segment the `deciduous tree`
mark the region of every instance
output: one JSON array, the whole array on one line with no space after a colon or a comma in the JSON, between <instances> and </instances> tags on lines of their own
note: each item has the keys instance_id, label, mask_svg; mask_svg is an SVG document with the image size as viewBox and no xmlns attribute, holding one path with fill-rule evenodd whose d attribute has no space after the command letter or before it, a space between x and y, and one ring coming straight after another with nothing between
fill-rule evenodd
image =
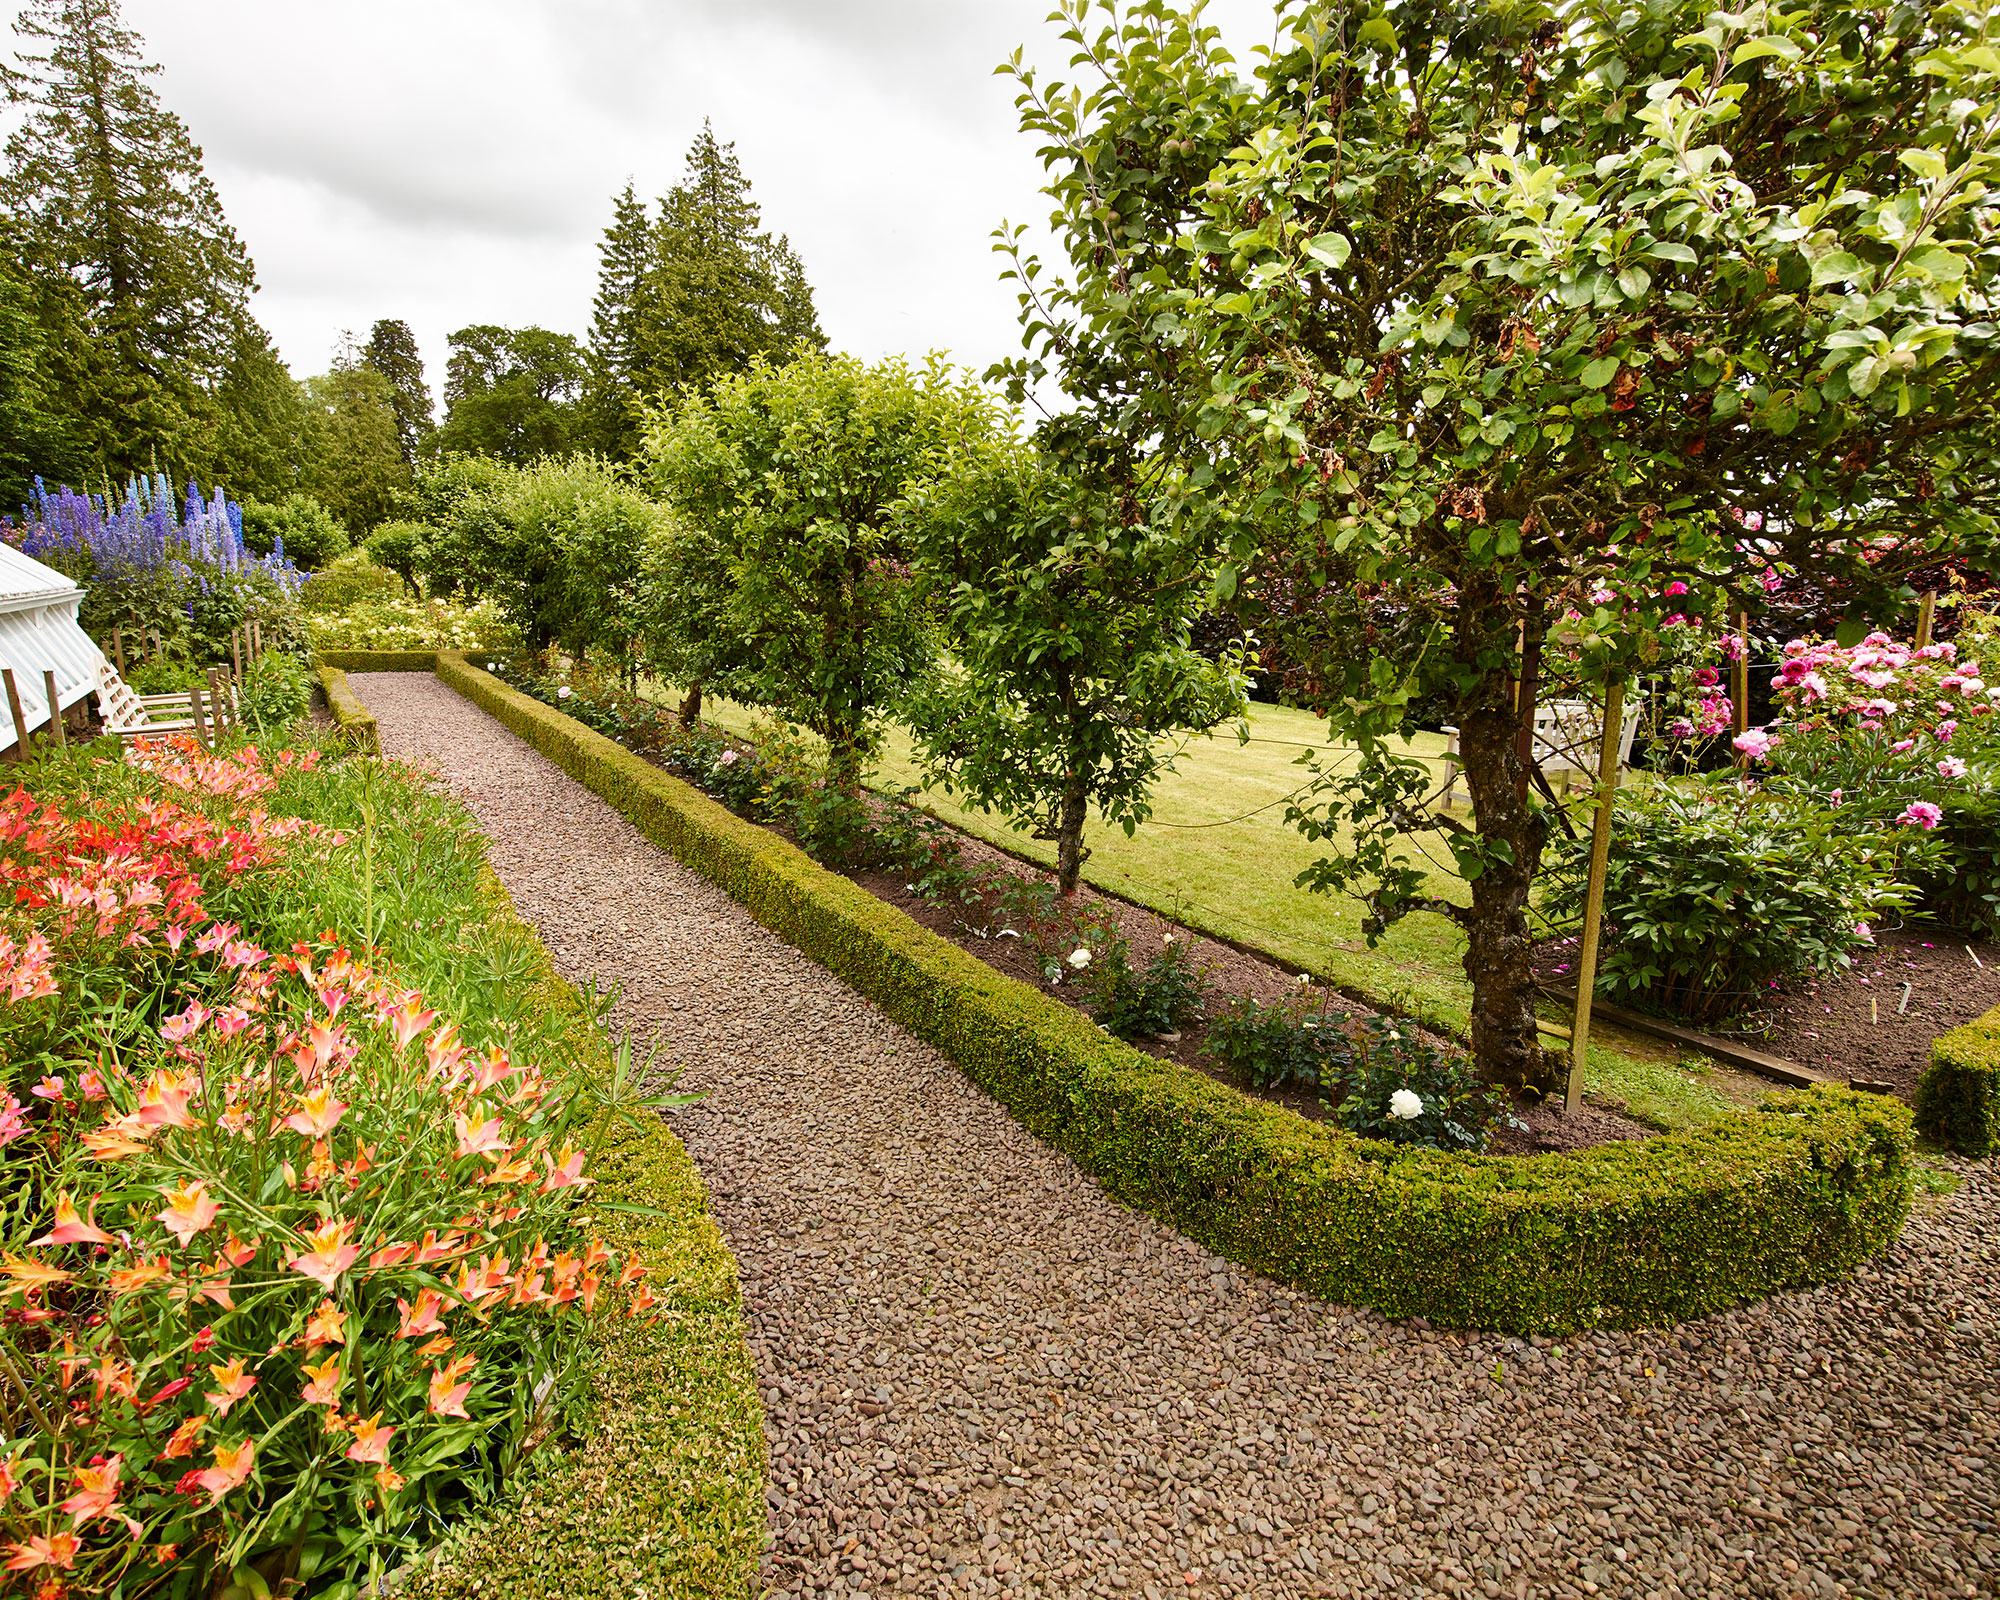
<instances>
[{"instance_id":1,"label":"deciduous tree","mask_svg":"<svg viewBox=\"0 0 2000 1600\"><path fill-rule=\"evenodd\" d=\"M489 455L519 463L572 450L583 432L580 404L588 371L581 346L573 337L536 327L509 329L494 325L473 325L451 334L445 389L446 417L435 438L439 451Z\"/></svg>"},{"instance_id":2,"label":"deciduous tree","mask_svg":"<svg viewBox=\"0 0 2000 1600\"><path fill-rule=\"evenodd\" d=\"M1448 916L1466 935L1476 1057L1491 1080L1546 1086L1555 1071L1536 1046L1528 906L1551 815L1530 785L1528 729L1538 660L1552 634L1588 676L1627 673L1675 614L1701 602L1759 605L1761 557L1845 571L1855 594L1890 595L1902 570L1949 546L1991 548L1996 470L1991 182L2000 163L2000 61L1984 38L1984 8L1674 3L1281 4L1275 48L1246 76L1197 16L1157 0L1124 7L1067 0L1064 10L1089 88L1044 87L1023 71L1022 121L1045 144L1067 281L1019 259L1032 351L1013 381L1053 371L1105 427L1130 441L1154 518L1209 522L1225 558L1218 591L1265 574L1310 591L1343 566L1384 604L1427 620L1425 649L1391 655L1360 625L1324 654L1315 700L1361 761L1299 815L1315 838L1352 826L1356 844L1307 875L1310 885L1365 893L1373 930L1414 909ZM1452 708L1474 810L1469 822L1430 805L1431 777L1388 738L1425 682ZM1426 894L1406 842L1440 835L1467 886L1462 898Z\"/></svg>"}]
</instances>

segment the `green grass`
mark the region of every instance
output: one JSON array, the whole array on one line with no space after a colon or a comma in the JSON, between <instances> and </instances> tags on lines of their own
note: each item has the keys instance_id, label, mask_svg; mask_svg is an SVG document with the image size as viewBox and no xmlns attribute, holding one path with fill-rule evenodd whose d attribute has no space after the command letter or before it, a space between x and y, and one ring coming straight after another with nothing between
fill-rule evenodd
<instances>
[{"instance_id":1,"label":"green grass","mask_svg":"<svg viewBox=\"0 0 2000 1600\"><path fill-rule=\"evenodd\" d=\"M1439 916L1421 913L1398 922L1372 950L1361 935L1361 904L1349 897L1307 893L1293 879L1328 848L1310 843L1285 821L1286 800L1310 780L1296 758L1326 743L1320 719L1304 711L1261 705L1252 707L1247 745L1228 730L1194 742L1156 791L1154 817L1132 837L1094 822L1086 831L1085 881L1191 927L1241 942L1333 985L1431 1017L1462 1033L1469 1025L1472 994L1460 964L1466 943L1457 928ZM1774 1086L1706 1062L1692 1067L1672 1048L1599 1023L1585 1075L1588 1092L1668 1131L1704 1126ZM1049 867L1054 846L1011 829L1003 816L983 813L934 788L922 798L925 806L964 831ZM893 792L922 784L907 732L893 727L869 778L874 787ZM1417 860L1433 893L1463 900L1465 890L1441 844ZM754 709L710 697L703 715L730 731L745 732L760 716ZM1408 747L1444 782L1443 736L1419 732ZM1545 1018L1568 1023L1560 1008L1544 1006Z\"/></svg>"}]
</instances>

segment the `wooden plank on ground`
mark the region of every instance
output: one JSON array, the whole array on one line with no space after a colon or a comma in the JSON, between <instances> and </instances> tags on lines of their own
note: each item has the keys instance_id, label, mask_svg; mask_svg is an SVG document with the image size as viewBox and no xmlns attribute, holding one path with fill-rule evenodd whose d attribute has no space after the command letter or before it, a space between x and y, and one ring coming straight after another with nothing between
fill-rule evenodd
<instances>
[{"instance_id":1,"label":"wooden plank on ground","mask_svg":"<svg viewBox=\"0 0 2000 1600\"><path fill-rule=\"evenodd\" d=\"M1797 1063L1746 1046L1687 1029L1598 1000L1593 1008L1598 1017L1627 1029L1674 1042L1787 1085L1801 1088L1841 1082ZM1575 989L1543 984L1543 992L1572 1007L1575 1003Z\"/></svg>"}]
</instances>

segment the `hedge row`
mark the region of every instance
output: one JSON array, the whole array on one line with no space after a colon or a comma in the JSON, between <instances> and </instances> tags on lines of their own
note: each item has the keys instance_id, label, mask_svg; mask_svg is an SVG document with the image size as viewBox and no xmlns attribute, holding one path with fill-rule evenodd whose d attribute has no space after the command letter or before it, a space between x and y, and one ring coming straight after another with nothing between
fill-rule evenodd
<instances>
[{"instance_id":1,"label":"hedge row","mask_svg":"<svg viewBox=\"0 0 2000 1600\"><path fill-rule=\"evenodd\" d=\"M579 1600L648 1594L654 1600L742 1600L765 1539L763 1413L746 1342L736 1265L707 1207L707 1191L685 1147L662 1120L644 1115L637 1122L608 1119L591 1166L598 1180L585 1204L610 1202L592 1220L614 1250L638 1250L665 1313L650 1323L615 1317L602 1323L592 1380L596 1427L582 1446L550 1457L521 1499L456 1529L398 1592L408 1600ZM586 1066L608 1079L613 1065L604 1039L575 988L558 974L547 950L489 872L485 890L490 921L480 940L513 945L538 1009L565 1019L570 1043Z\"/></svg>"},{"instance_id":2,"label":"hedge row","mask_svg":"<svg viewBox=\"0 0 2000 1600\"><path fill-rule=\"evenodd\" d=\"M1354 1138L1112 1040L1084 1017L993 969L613 742L471 666L462 654L440 651L436 673L621 811L657 845L720 885L767 925L955 1061L1042 1139L1071 1155L1112 1193L1238 1263L1325 1297L1449 1325L1532 1332L1669 1322L1846 1272L1892 1240L1906 1216L1912 1189L1910 1113L1896 1101L1829 1088L1778 1095L1705 1131L1530 1158L1490 1158L1400 1148Z\"/></svg>"},{"instance_id":3,"label":"hedge row","mask_svg":"<svg viewBox=\"0 0 2000 1600\"><path fill-rule=\"evenodd\" d=\"M428 650L390 651L386 650L319 651L318 660L322 665L349 672L392 671L432 671L437 661L437 652Z\"/></svg>"},{"instance_id":4,"label":"hedge row","mask_svg":"<svg viewBox=\"0 0 2000 1600\"><path fill-rule=\"evenodd\" d=\"M1971 1157L1982 1158L2000 1150L2000 1007L1940 1036L1933 1043L1932 1062L1919 1081L1914 1099L1916 1130L1928 1138Z\"/></svg>"},{"instance_id":5,"label":"hedge row","mask_svg":"<svg viewBox=\"0 0 2000 1600\"><path fill-rule=\"evenodd\" d=\"M326 697L329 708L348 746L361 754L380 755L379 731L376 720L347 684L346 672L323 661L316 667L316 676Z\"/></svg>"}]
</instances>

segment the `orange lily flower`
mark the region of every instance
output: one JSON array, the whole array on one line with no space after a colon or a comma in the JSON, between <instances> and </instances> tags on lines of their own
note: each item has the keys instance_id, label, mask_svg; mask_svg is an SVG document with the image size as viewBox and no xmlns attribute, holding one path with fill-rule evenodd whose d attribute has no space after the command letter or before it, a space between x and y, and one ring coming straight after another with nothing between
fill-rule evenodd
<instances>
[{"instance_id":1,"label":"orange lily flower","mask_svg":"<svg viewBox=\"0 0 2000 1600\"><path fill-rule=\"evenodd\" d=\"M106 1162L118 1160L143 1152L147 1147L146 1141L154 1130L134 1115L115 1118L83 1134L80 1143L93 1159Z\"/></svg>"},{"instance_id":2,"label":"orange lily flower","mask_svg":"<svg viewBox=\"0 0 2000 1600\"><path fill-rule=\"evenodd\" d=\"M347 1241L356 1225L353 1219L338 1220L323 1219L319 1226L307 1232L306 1237L314 1248L289 1258L286 1264L290 1269L312 1278L330 1292L360 1256L361 1248Z\"/></svg>"},{"instance_id":3,"label":"orange lily flower","mask_svg":"<svg viewBox=\"0 0 2000 1600\"><path fill-rule=\"evenodd\" d=\"M298 1103L299 1108L283 1120L283 1125L307 1138L323 1139L337 1124L350 1106L334 1099L331 1087L323 1085L301 1096Z\"/></svg>"},{"instance_id":4,"label":"orange lily flower","mask_svg":"<svg viewBox=\"0 0 2000 1600\"><path fill-rule=\"evenodd\" d=\"M380 1426L380 1412L368 1419L355 1419L352 1424L354 1442L345 1453L348 1459L362 1463L386 1465L389 1444L398 1428Z\"/></svg>"},{"instance_id":5,"label":"orange lily flower","mask_svg":"<svg viewBox=\"0 0 2000 1600\"><path fill-rule=\"evenodd\" d=\"M73 1527L78 1527L98 1516L113 1513L118 1502L120 1477L123 1463L122 1455L114 1454L100 1463L75 1469L75 1492L58 1509L73 1516Z\"/></svg>"},{"instance_id":6,"label":"orange lily flower","mask_svg":"<svg viewBox=\"0 0 2000 1600\"><path fill-rule=\"evenodd\" d=\"M441 1330L438 1312L442 1302L440 1297L434 1290L424 1289L419 1292L414 1307L410 1303L399 1298L397 1304L402 1315L398 1338L409 1338Z\"/></svg>"},{"instance_id":7,"label":"orange lily flower","mask_svg":"<svg viewBox=\"0 0 2000 1600\"><path fill-rule=\"evenodd\" d=\"M309 1321L299 1343L307 1348L344 1342L344 1324L347 1314L336 1308L332 1300L324 1300Z\"/></svg>"},{"instance_id":8,"label":"orange lily flower","mask_svg":"<svg viewBox=\"0 0 2000 1600\"><path fill-rule=\"evenodd\" d=\"M218 1418L225 1416L234 1404L245 1397L257 1386L257 1376L245 1372L246 1358L240 1357L225 1365L212 1365L209 1369L213 1378L221 1386L219 1390L207 1392L206 1396Z\"/></svg>"},{"instance_id":9,"label":"orange lily flower","mask_svg":"<svg viewBox=\"0 0 2000 1600\"><path fill-rule=\"evenodd\" d=\"M190 1185L161 1191L168 1205L156 1216L176 1237L184 1249L194 1236L212 1226L219 1210L218 1204L208 1193L205 1182L198 1180Z\"/></svg>"},{"instance_id":10,"label":"orange lily flower","mask_svg":"<svg viewBox=\"0 0 2000 1600\"><path fill-rule=\"evenodd\" d=\"M114 1270L109 1275L108 1284L113 1297L136 1291L150 1283L167 1279L172 1275L168 1257L163 1253L152 1259L140 1258L131 1266Z\"/></svg>"},{"instance_id":11,"label":"orange lily flower","mask_svg":"<svg viewBox=\"0 0 2000 1600\"><path fill-rule=\"evenodd\" d=\"M429 1381L428 1410L442 1416L468 1417L463 1403L469 1395L470 1381L462 1383L456 1381L477 1365L478 1358L466 1353L433 1372Z\"/></svg>"},{"instance_id":12,"label":"orange lily flower","mask_svg":"<svg viewBox=\"0 0 2000 1600\"><path fill-rule=\"evenodd\" d=\"M380 1270L401 1265L411 1260L418 1248L414 1240L381 1247L369 1256L369 1266L371 1270Z\"/></svg>"},{"instance_id":13,"label":"orange lily flower","mask_svg":"<svg viewBox=\"0 0 2000 1600\"><path fill-rule=\"evenodd\" d=\"M459 1158L487 1153L496 1150L506 1151L508 1144L501 1132L502 1124L498 1117L477 1125L463 1112L455 1114L454 1123L458 1144L456 1153Z\"/></svg>"},{"instance_id":14,"label":"orange lily flower","mask_svg":"<svg viewBox=\"0 0 2000 1600\"><path fill-rule=\"evenodd\" d=\"M195 1482L211 1495L210 1506L218 1504L225 1495L245 1482L254 1468L255 1440L247 1437L238 1444L230 1447L218 1446L215 1451L214 1466L195 1475Z\"/></svg>"},{"instance_id":15,"label":"orange lily flower","mask_svg":"<svg viewBox=\"0 0 2000 1600\"><path fill-rule=\"evenodd\" d=\"M193 1074L174 1074L163 1069L153 1072L141 1094L137 1116L147 1128L196 1128L202 1124L187 1111L188 1101L199 1086L199 1078Z\"/></svg>"},{"instance_id":16,"label":"orange lily flower","mask_svg":"<svg viewBox=\"0 0 2000 1600\"><path fill-rule=\"evenodd\" d=\"M8 1572L27 1572L46 1565L68 1570L74 1567L75 1558L81 1547L80 1541L73 1532L58 1532L48 1536L31 1535L24 1541L8 1546L13 1553L5 1568Z\"/></svg>"},{"instance_id":17,"label":"orange lily flower","mask_svg":"<svg viewBox=\"0 0 2000 1600\"><path fill-rule=\"evenodd\" d=\"M312 1378L302 1391L302 1398L309 1403L323 1405L336 1405L343 1380L338 1355L330 1355L317 1365L305 1365L302 1370Z\"/></svg>"},{"instance_id":18,"label":"orange lily flower","mask_svg":"<svg viewBox=\"0 0 2000 1600\"><path fill-rule=\"evenodd\" d=\"M493 1171L482 1177L480 1181L484 1185L508 1183L517 1184L532 1180L535 1175L531 1157L523 1157L498 1161Z\"/></svg>"},{"instance_id":19,"label":"orange lily flower","mask_svg":"<svg viewBox=\"0 0 2000 1600\"><path fill-rule=\"evenodd\" d=\"M541 1192L552 1192L569 1187L581 1187L591 1185L595 1180L581 1176L585 1158L583 1153L572 1148L565 1151L563 1160L559 1165L545 1153L543 1158L548 1169L547 1176L541 1186Z\"/></svg>"},{"instance_id":20,"label":"orange lily flower","mask_svg":"<svg viewBox=\"0 0 2000 1600\"><path fill-rule=\"evenodd\" d=\"M158 1459L163 1461L186 1458L193 1454L197 1436L206 1427L208 1420L207 1415L197 1415L186 1418L170 1438Z\"/></svg>"},{"instance_id":21,"label":"orange lily flower","mask_svg":"<svg viewBox=\"0 0 2000 1600\"><path fill-rule=\"evenodd\" d=\"M116 1241L94 1223L95 1198L89 1201L88 1216L79 1216L68 1191L59 1192L55 1208L56 1225L48 1234L29 1242L29 1248L81 1243L112 1244Z\"/></svg>"}]
</instances>

